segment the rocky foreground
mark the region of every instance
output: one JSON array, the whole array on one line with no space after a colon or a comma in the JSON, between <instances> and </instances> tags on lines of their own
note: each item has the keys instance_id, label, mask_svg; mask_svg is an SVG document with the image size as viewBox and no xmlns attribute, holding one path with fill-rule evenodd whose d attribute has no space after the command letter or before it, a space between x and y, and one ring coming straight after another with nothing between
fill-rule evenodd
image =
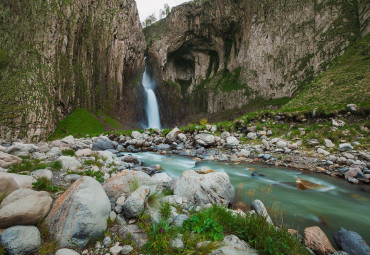
<instances>
[{"instance_id":1,"label":"rocky foreground","mask_svg":"<svg viewBox=\"0 0 370 255\"><path fill-rule=\"evenodd\" d=\"M237 162L262 162L273 165L282 165L308 169L336 176L342 176L352 183L369 183L369 174L370 156L366 152L354 151L351 144L341 144L337 153L328 155L324 149L318 148L317 155L326 155L326 159L318 159L302 155L299 142L294 143L277 138L272 140L268 138L270 131L248 132L248 139L262 139L263 145L248 145L240 142L238 133L232 134L224 132L219 136L215 134L215 126L209 126L209 129L195 134L183 134L176 128L164 136L159 129L152 133L148 130L143 133L135 131L129 136L117 136L76 139L71 136L52 142L35 144L13 143L3 143L0 149L0 223L1 243L8 254L42 254L46 240L53 240L57 255L78 254L138 254L140 250L148 241L148 236L139 223L146 214L150 224L160 224L163 219L165 204L168 208L166 220L170 226L182 227L192 213L201 211L215 204L232 207L236 193L227 174L206 169L184 171L178 179L160 171L162 166L146 166L131 153L149 150L166 154L170 153L193 157L199 160L215 160ZM318 226L304 229L303 238L296 230L289 231L304 243L309 251L318 254L370 254L370 248L357 233L343 229L335 234L334 239L341 252L336 252L326 236ZM259 254L252 247L234 235L225 235L218 246L209 254ZM269 224L274 224L262 202L256 199L251 205L251 211L229 210L236 215L251 215L255 214L263 216ZM176 235L171 242L172 248L180 252L184 249L184 238L180 235ZM194 249L202 249L204 242L199 242ZM290 156L290 161L286 160L284 156Z\"/></svg>"}]
</instances>

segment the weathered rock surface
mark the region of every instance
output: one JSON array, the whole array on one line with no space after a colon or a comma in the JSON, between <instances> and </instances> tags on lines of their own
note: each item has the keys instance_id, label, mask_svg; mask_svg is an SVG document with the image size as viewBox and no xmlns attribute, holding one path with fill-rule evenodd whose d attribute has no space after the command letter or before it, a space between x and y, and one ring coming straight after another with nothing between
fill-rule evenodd
<instances>
[{"instance_id":1,"label":"weathered rock surface","mask_svg":"<svg viewBox=\"0 0 370 255\"><path fill-rule=\"evenodd\" d=\"M22 255L31 254L37 251L37 249L41 246L41 242L40 231L36 227L32 226L16 226L6 229L1 235L1 243L7 250L9 255Z\"/></svg>"},{"instance_id":2,"label":"weathered rock surface","mask_svg":"<svg viewBox=\"0 0 370 255\"><path fill-rule=\"evenodd\" d=\"M331 244L329 240L325 234L319 227L315 226L314 227L310 227L305 229L304 232L304 241L305 245L319 255L325 255L329 253L335 252L335 250Z\"/></svg>"},{"instance_id":3,"label":"weathered rock surface","mask_svg":"<svg viewBox=\"0 0 370 255\"><path fill-rule=\"evenodd\" d=\"M110 140L107 138L97 138L93 143L92 150L95 151L102 151L110 149L115 149L114 143Z\"/></svg>"},{"instance_id":4,"label":"weathered rock surface","mask_svg":"<svg viewBox=\"0 0 370 255\"><path fill-rule=\"evenodd\" d=\"M343 53L343 49L363 30L368 30L368 8L359 9L360 4L350 5L344 0L339 0L332 4L320 1L305 1L300 4L293 2L281 2L248 1L212 0L210 1L192 1L173 8L171 13L164 19L144 30L148 48L149 60L156 73L159 85L158 89L164 97L162 105L166 105L162 115L181 122L188 116L201 112L216 113L242 107L257 97L272 98L291 97L301 82L308 83L312 78L326 69L328 63ZM348 20L345 32L341 32L344 19ZM224 85L231 80L235 87ZM277 27L283 27L276 33L271 33ZM356 25L360 16L362 17L360 24ZM366 1L361 1L362 5L366 6Z\"/></svg>"},{"instance_id":5,"label":"weathered rock surface","mask_svg":"<svg viewBox=\"0 0 370 255\"><path fill-rule=\"evenodd\" d=\"M74 1L62 4L56 1L51 2L46 5L43 0L15 4L9 0L0 2L0 12L5 14L2 22L0 43L5 52L19 52L18 57L12 59L13 66L11 71L2 71L0 110L0 137L6 139L25 138L29 140L46 139L54 129L58 120L63 118L77 108L100 109L118 117L139 122L141 117L139 113L141 105L141 86L132 81L136 75L141 73L144 68L144 62L145 40L140 23L136 2L132 0L114 1L103 0L98 2L90 0L84 1Z\"/></svg>"},{"instance_id":6,"label":"weathered rock surface","mask_svg":"<svg viewBox=\"0 0 370 255\"><path fill-rule=\"evenodd\" d=\"M118 198L123 195L127 195L127 194L131 193L131 189L135 182L137 181L139 185L139 186L152 183L152 180L150 176L140 171L125 170L121 172L116 174L106 181L103 187L108 197L113 197Z\"/></svg>"},{"instance_id":7,"label":"weathered rock surface","mask_svg":"<svg viewBox=\"0 0 370 255\"><path fill-rule=\"evenodd\" d=\"M0 179L8 177L12 178L17 184L19 188L32 188L32 183L36 180L34 177L25 175L16 174L10 173L6 173L0 172Z\"/></svg>"},{"instance_id":8,"label":"weathered rock surface","mask_svg":"<svg viewBox=\"0 0 370 255\"><path fill-rule=\"evenodd\" d=\"M144 204L150 192L150 188L147 186L143 185L136 190L131 194L129 196L125 202L123 206L123 210L124 214L127 218L133 218L138 216L143 212L144 208Z\"/></svg>"},{"instance_id":9,"label":"weathered rock surface","mask_svg":"<svg viewBox=\"0 0 370 255\"><path fill-rule=\"evenodd\" d=\"M267 222L271 223L269 224L273 224L273 223L263 203L259 200L254 200L251 204L251 209L255 211L258 214L266 218Z\"/></svg>"},{"instance_id":10,"label":"weathered rock surface","mask_svg":"<svg viewBox=\"0 0 370 255\"><path fill-rule=\"evenodd\" d=\"M199 134L195 136L196 143L202 146L206 146L205 147L213 145L215 142L216 141L214 136L210 134Z\"/></svg>"},{"instance_id":11,"label":"weathered rock surface","mask_svg":"<svg viewBox=\"0 0 370 255\"><path fill-rule=\"evenodd\" d=\"M12 165L21 163L22 161L22 159L17 156L5 153L1 151L0 152L0 167L5 168L7 168Z\"/></svg>"},{"instance_id":12,"label":"weathered rock surface","mask_svg":"<svg viewBox=\"0 0 370 255\"><path fill-rule=\"evenodd\" d=\"M137 247L141 248L148 240L146 235L140 227L136 225L132 224L130 225L122 226L119 231L119 235L122 239L126 239L129 238L130 235L133 242L134 242Z\"/></svg>"},{"instance_id":13,"label":"weathered rock surface","mask_svg":"<svg viewBox=\"0 0 370 255\"><path fill-rule=\"evenodd\" d=\"M334 233L334 238L335 242L340 249L346 252L351 255L359 255L361 254L366 255L370 254L370 248L368 244L366 242L358 233L341 228L338 232Z\"/></svg>"},{"instance_id":14,"label":"weathered rock surface","mask_svg":"<svg viewBox=\"0 0 370 255\"><path fill-rule=\"evenodd\" d=\"M61 249L60 249L54 254L57 255L79 255L79 253L73 250L65 248Z\"/></svg>"},{"instance_id":15,"label":"weathered rock surface","mask_svg":"<svg viewBox=\"0 0 370 255\"><path fill-rule=\"evenodd\" d=\"M80 162L76 159L74 157L66 156L60 156L58 159L58 161L60 161L62 165L63 170L67 170L74 171L81 167L82 166Z\"/></svg>"},{"instance_id":16,"label":"weathered rock surface","mask_svg":"<svg viewBox=\"0 0 370 255\"><path fill-rule=\"evenodd\" d=\"M210 254L215 255L231 255L229 254L236 255L257 255L258 253L245 242L239 239L237 236L233 235L229 235L224 238L222 242L222 247L215 250L210 253Z\"/></svg>"},{"instance_id":17,"label":"weathered rock surface","mask_svg":"<svg viewBox=\"0 0 370 255\"><path fill-rule=\"evenodd\" d=\"M56 200L46 220L50 233L61 246L62 247L70 247L76 245L80 247L85 246L90 239L100 237L107 226L107 218L109 217L111 210L111 204L101 185L95 179L85 176L71 185L71 187Z\"/></svg>"},{"instance_id":18,"label":"weathered rock surface","mask_svg":"<svg viewBox=\"0 0 370 255\"><path fill-rule=\"evenodd\" d=\"M23 190L17 190L10 194L4 204L1 204L0 215L0 229L5 228L16 225L36 225L41 219L47 215L50 209L52 203L52 199L48 193L44 191L36 192L37 193L26 192ZM21 194L25 196L20 197Z\"/></svg>"},{"instance_id":19,"label":"weathered rock surface","mask_svg":"<svg viewBox=\"0 0 370 255\"><path fill-rule=\"evenodd\" d=\"M0 193L1 195L5 193L6 194L8 194L19 188L18 183L10 176L1 176L0 174Z\"/></svg>"},{"instance_id":20,"label":"weathered rock surface","mask_svg":"<svg viewBox=\"0 0 370 255\"><path fill-rule=\"evenodd\" d=\"M205 205L209 203L214 204L220 204L227 205L233 201L235 195L235 191L233 187L230 182L229 176L223 172L218 172L201 175L192 170L181 173L183 174L171 184L171 188L174 192L174 194L188 199L188 201L196 205Z\"/></svg>"}]
</instances>

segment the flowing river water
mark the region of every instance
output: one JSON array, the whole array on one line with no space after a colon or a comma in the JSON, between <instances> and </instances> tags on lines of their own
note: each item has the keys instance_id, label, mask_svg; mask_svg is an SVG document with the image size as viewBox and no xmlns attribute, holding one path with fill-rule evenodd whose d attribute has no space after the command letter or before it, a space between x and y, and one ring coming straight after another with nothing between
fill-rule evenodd
<instances>
[{"instance_id":1,"label":"flowing river water","mask_svg":"<svg viewBox=\"0 0 370 255\"><path fill-rule=\"evenodd\" d=\"M284 223L290 227L297 229L302 233L305 227L314 226L319 226L327 235L334 245L333 234L341 227L357 232L370 244L370 193L361 190L358 186L350 184L344 180L320 174L298 171L287 168L266 166L264 165L244 163L238 164L232 164L224 162L207 162L209 161L196 162L189 158L178 156L167 156L149 152L134 154L147 165L161 164L164 172L168 173L172 177L179 177L184 170L197 169L201 167L208 167L216 171L225 172L229 175L230 180L236 191L236 197L239 195L241 201L249 205L252 199L260 199L268 205L278 202L281 210L285 211ZM323 186L316 189L299 190L296 186L297 177Z\"/></svg>"}]
</instances>

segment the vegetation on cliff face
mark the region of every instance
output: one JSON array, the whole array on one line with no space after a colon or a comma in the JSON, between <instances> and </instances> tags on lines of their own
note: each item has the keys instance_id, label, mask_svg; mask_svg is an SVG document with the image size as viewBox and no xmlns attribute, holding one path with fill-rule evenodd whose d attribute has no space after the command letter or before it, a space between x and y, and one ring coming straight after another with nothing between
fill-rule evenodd
<instances>
[{"instance_id":1,"label":"vegetation on cliff face","mask_svg":"<svg viewBox=\"0 0 370 255\"><path fill-rule=\"evenodd\" d=\"M356 103L357 104L369 104L370 92L370 34L368 34L354 45L348 49L346 51L343 56L336 59L330 66L328 70L316 77L314 81L306 85L304 90L283 107L282 110L301 109L313 109L319 107L334 107L341 104L342 108L346 104Z\"/></svg>"},{"instance_id":2,"label":"vegetation on cliff face","mask_svg":"<svg viewBox=\"0 0 370 255\"><path fill-rule=\"evenodd\" d=\"M23 2L5 1L0 3L0 30L1 34L0 47L0 137L8 139L22 138L35 141L46 138L55 127L58 121L73 112L76 108L83 107L95 111L101 109L113 116L134 116L135 110L130 107L139 93L137 83L131 82L132 78L143 69L145 44L135 3L133 0L128 0L112 3L108 1L83 1L61 1L53 0L48 2L37 0ZM127 31L131 36L127 37Z\"/></svg>"}]
</instances>

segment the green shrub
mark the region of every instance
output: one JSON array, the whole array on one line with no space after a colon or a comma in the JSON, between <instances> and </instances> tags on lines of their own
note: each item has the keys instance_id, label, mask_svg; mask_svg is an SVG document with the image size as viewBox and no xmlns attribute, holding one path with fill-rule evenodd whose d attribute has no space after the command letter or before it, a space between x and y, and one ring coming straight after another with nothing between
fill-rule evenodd
<instances>
[{"instance_id":1,"label":"green shrub","mask_svg":"<svg viewBox=\"0 0 370 255\"><path fill-rule=\"evenodd\" d=\"M38 159L32 160L24 159L21 163L12 165L9 169L10 174L11 173L30 172L40 169L44 169L48 167L48 164L45 163Z\"/></svg>"},{"instance_id":2,"label":"green shrub","mask_svg":"<svg viewBox=\"0 0 370 255\"><path fill-rule=\"evenodd\" d=\"M61 161L57 160L53 162L50 166L53 172L54 171L58 171L62 169L62 165Z\"/></svg>"},{"instance_id":3,"label":"green shrub","mask_svg":"<svg viewBox=\"0 0 370 255\"><path fill-rule=\"evenodd\" d=\"M104 177L104 173L100 171L94 171L90 169L82 172L71 171L68 171L67 174L75 174L83 176L89 176L94 178L99 182L101 183L105 181Z\"/></svg>"},{"instance_id":4,"label":"green shrub","mask_svg":"<svg viewBox=\"0 0 370 255\"><path fill-rule=\"evenodd\" d=\"M72 149L64 149L66 150L62 150L62 155L65 156L71 156L72 157L76 155L74 150Z\"/></svg>"},{"instance_id":5,"label":"green shrub","mask_svg":"<svg viewBox=\"0 0 370 255\"><path fill-rule=\"evenodd\" d=\"M214 219L210 218L199 217L202 215L194 215L184 223L184 228L188 230L194 231L195 233L202 234L215 241L220 241L223 237L223 230L222 226L217 223Z\"/></svg>"}]
</instances>

